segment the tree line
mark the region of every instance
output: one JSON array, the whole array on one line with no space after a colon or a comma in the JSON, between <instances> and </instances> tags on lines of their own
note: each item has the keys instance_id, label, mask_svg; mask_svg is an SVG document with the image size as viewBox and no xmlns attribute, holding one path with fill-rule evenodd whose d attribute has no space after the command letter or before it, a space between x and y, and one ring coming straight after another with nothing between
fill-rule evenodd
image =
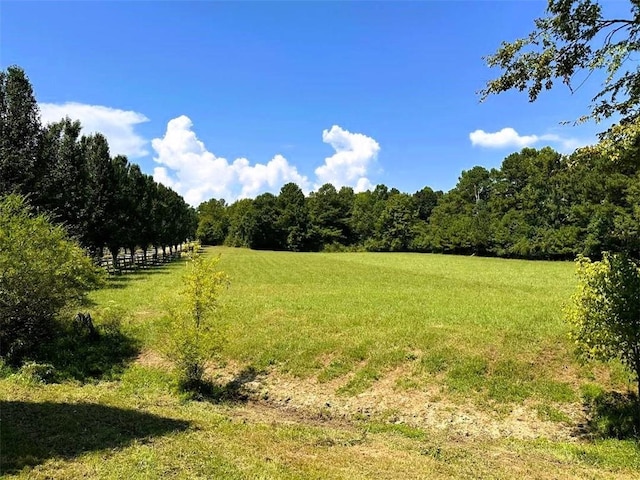
<instances>
[{"instance_id":1,"label":"tree line","mask_svg":"<svg viewBox=\"0 0 640 480\"><path fill-rule=\"evenodd\" d=\"M626 251L636 258L640 257L640 164L637 160L638 148L617 149L615 157L600 144L579 149L569 155L563 155L548 147L540 149L525 148L506 157L499 168L488 169L478 166L462 172L455 187L446 193L426 187L410 195L380 184L373 190L356 193L349 186L338 189L328 183L306 196L295 183L285 184L277 195L266 193L252 199L241 199L229 205L223 200L211 199L199 205L197 237L204 243L267 249L302 251L349 249L467 254L537 259L574 259L579 253L599 259L603 251Z\"/></svg>"},{"instance_id":2,"label":"tree line","mask_svg":"<svg viewBox=\"0 0 640 480\"><path fill-rule=\"evenodd\" d=\"M182 197L169 188L154 181L152 177L141 172L139 166L131 163L122 155L111 156L107 139L101 134L81 135L81 123L68 118L43 126L31 84L24 71L15 65L0 72L0 197L15 193L25 196L32 207L41 212L46 212L53 221L64 226L68 233L97 258L101 257L105 247L115 258L122 247L134 252L137 246L146 251L150 246L171 250L188 238L194 238L197 221L195 210L186 203Z\"/></svg>"},{"instance_id":3,"label":"tree line","mask_svg":"<svg viewBox=\"0 0 640 480\"><path fill-rule=\"evenodd\" d=\"M106 138L101 134L81 135L81 124L68 118L43 127L30 82L20 67L11 67L0 73L0 197L12 193L24 194L35 209L49 214L97 258L106 247L114 256L122 248L170 248L195 235L204 243L280 250L305 251L348 249L452 253L540 259L570 259L581 253L598 259L604 251L627 251L635 258L640 257L640 180L637 141L621 142L615 135L595 146L579 149L567 156L548 148L527 148L506 157L499 168L488 170L480 165L461 173L456 187L445 193L426 187L410 195L384 185L356 194L350 186L337 189L328 183L306 196L293 182L283 186L278 195L269 193L227 204L223 199L205 201L195 211L174 191L152 179L123 156L111 156Z\"/></svg>"}]
</instances>

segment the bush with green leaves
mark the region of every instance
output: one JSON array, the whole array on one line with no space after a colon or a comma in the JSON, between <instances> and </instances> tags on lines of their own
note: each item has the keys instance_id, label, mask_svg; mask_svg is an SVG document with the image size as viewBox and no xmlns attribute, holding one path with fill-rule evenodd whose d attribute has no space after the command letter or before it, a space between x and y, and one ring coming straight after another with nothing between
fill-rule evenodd
<instances>
[{"instance_id":1,"label":"bush with green leaves","mask_svg":"<svg viewBox=\"0 0 640 480\"><path fill-rule=\"evenodd\" d=\"M602 261L593 262L588 258L580 256L577 260L578 287L572 298L572 302L566 311L566 316L572 327L571 335L582 358L609 361L617 358L634 374L640 394L640 270L634 260L622 253L604 253Z\"/></svg>"},{"instance_id":2,"label":"bush with green leaves","mask_svg":"<svg viewBox=\"0 0 640 480\"><path fill-rule=\"evenodd\" d=\"M86 293L100 284L102 279L102 271L95 266L82 248L69 238L64 228L52 224L47 216L34 214L25 199L13 194L0 199L0 356L10 364L17 365L24 360L32 357L43 344L52 340L57 320L64 309L82 302Z\"/></svg>"},{"instance_id":3,"label":"bush with green leaves","mask_svg":"<svg viewBox=\"0 0 640 480\"><path fill-rule=\"evenodd\" d=\"M204 386L205 365L219 347L223 336L215 327L213 320L219 305L221 291L229 285L229 278L224 272L217 269L220 256L214 257L202 254L197 246L187 254L186 271L184 277L183 304L174 310L171 337L168 354L175 363L179 378L179 384L182 390L200 392Z\"/></svg>"}]
</instances>

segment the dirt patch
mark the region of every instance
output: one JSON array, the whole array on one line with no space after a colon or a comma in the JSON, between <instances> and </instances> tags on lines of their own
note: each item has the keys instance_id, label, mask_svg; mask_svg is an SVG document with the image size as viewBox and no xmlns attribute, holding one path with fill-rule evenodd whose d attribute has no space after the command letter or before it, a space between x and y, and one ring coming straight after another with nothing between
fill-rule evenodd
<instances>
[{"instance_id":1,"label":"dirt patch","mask_svg":"<svg viewBox=\"0 0 640 480\"><path fill-rule=\"evenodd\" d=\"M397 387L398 380L407 375L409 366L403 366L388 372L364 392L354 396L346 396L336 393L348 380L347 376L321 383L314 377L303 379L271 370L254 376L239 386L250 402L268 408L263 413L275 410L281 415L288 415L294 418L303 418L307 421L334 422L350 422L357 419L370 419L395 424L403 424L420 428L436 429L446 434L463 438L476 437L495 439L500 438L569 440L573 438L574 426L559 422L546 421L540 418L533 402L528 401L521 405L513 405L508 412L504 405L494 411L489 407L481 409L469 403L452 403L438 387L402 390ZM238 365L227 364L224 368L215 370L214 381L221 384L237 381L242 375L243 369ZM583 417L582 406L578 404L553 406L563 412L574 425L581 422Z\"/></svg>"},{"instance_id":2,"label":"dirt patch","mask_svg":"<svg viewBox=\"0 0 640 480\"><path fill-rule=\"evenodd\" d=\"M156 352L149 350L145 350L140 353L135 359L135 363L140 365L146 367L156 368L169 370L173 368L172 363L167 359Z\"/></svg>"}]
</instances>

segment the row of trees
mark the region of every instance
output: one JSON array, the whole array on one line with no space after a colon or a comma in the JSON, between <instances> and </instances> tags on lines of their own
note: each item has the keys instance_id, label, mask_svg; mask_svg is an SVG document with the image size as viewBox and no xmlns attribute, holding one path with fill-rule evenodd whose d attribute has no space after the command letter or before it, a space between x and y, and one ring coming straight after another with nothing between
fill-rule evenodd
<instances>
[{"instance_id":1,"label":"row of trees","mask_svg":"<svg viewBox=\"0 0 640 480\"><path fill-rule=\"evenodd\" d=\"M626 251L640 257L640 165L637 161L638 150L634 147L619 152L614 160L603 148L583 148L566 157L548 147L539 150L526 148L505 158L500 168L489 170L478 166L462 173L455 188L444 194L427 187L411 195L379 185L372 191L357 193L347 186L338 190L328 183L306 197L298 186L292 183L285 185L277 196L266 192L254 199L242 199L228 206L224 200L209 199L198 207L199 222L197 235L204 243L243 246L260 249L317 250L329 247L350 247L376 251L414 251L488 255L527 258L573 258L580 253L599 258L602 251Z\"/></svg>"},{"instance_id":2,"label":"row of trees","mask_svg":"<svg viewBox=\"0 0 640 480\"><path fill-rule=\"evenodd\" d=\"M199 222L197 235L204 243L243 246L259 249L285 249L295 251L312 251L334 246L364 245L373 250L404 250L408 248L410 224L426 221L441 192L434 192L428 187L412 196L406 195L380 184L375 190L356 194L351 187L344 187L339 190L327 183L307 197L294 182L284 185L277 196L267 192L253 199L242 199L228 206L224 200L209 200L198 207ZM404 219L404 209L409 212Z\"/></svg>"},{"instance_id":3,"label":"row of trees","mask_svg":"<svg viewBox=\"0 0 640 480\"><path fill-rule=\"evenodd\" d=\"M41 125L39 111L30 83L23 70L14 66L0 73L0 197L13 193L24 195L35 208L48 213L55 222L65 226L69 233L98 258L105 247L115 256L121 248L128 248L133 252L137 246L145 250L150 246L171 248L194 236L197 223L195 211L173 190L155 182L151 176L143 174L138 166L129 162L125 156L111 156L106 138L101 134L81 135L81 124L68 118L45 126Z\"/></svg>"}]
</instances>

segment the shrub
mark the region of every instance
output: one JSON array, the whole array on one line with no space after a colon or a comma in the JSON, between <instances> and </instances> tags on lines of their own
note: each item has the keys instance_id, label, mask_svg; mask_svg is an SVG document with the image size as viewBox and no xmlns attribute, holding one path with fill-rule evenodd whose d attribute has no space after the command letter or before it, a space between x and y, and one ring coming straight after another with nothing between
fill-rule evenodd
<instances>
[{"instance_id":1,"label":"shrub","mask_svg":"<svg viewBox=\"0 0 640 480\"><path fill-rule=\"evenodd\" d=\"M604 252L602 262L593 262L585 257L578 257L578 287L572 298L572 303L565 313L572 328L571 335L581 356L586 359L607 360L619 359L634 375L640 391L640 270L633 260L623 253L613 254Z\"/></svg>"},{"instance_id":2,"label":"shrub","mask_svg":"<svg viewBox=\"0 0 640 480\"><path fill-rule=\"evenodd\" d=\"M586 359L609 360L618 359L633 373L640 393L640 270L634 261L624 254L611 254L604 252L602 261L594 262L584 256L577 259L578 287L572 298L572 303L565 313L572 326L572 337L581 356Z\"/></svg>"},{"instance_id":3,"label":"shrub","mask_svg":"<svg viewBox=\"0 0 640 480\"><path fill-rule=\"evenodd\" d=\"M70 239L62 227L53 225L46 216L33 214L25 200L16 194L0 199L0 356L13 365L18 365L25 359L32 357L39 346L51 340L59 313L65 308L82 301L86 292L100 284L102 272L97 268L78 245Z\"/></svg>"}]
</instances>

